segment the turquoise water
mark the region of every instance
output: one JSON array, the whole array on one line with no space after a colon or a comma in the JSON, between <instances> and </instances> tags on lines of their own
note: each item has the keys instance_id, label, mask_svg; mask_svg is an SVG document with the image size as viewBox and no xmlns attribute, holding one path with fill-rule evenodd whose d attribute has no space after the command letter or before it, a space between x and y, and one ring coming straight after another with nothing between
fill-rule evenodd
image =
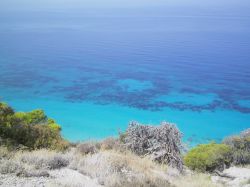
<instances>
[{"instance_id":1,"label":"turquoise water","mask_svg":"<svg viewBox=\"0 0 250 187\"><path fill-rule=\"evenodd\" d=\"M116 136L118 131L125 130L129 121L134 120L144 123L157 124L164 120L175 123L184 134L184 141L193 144L216 140L220 140L224 137L250 127L250 15L247 10L250 6L246 1L240 1L236 4L230 3L222 5L215 2L207 5L199 6L195 3L188 6L180 6L180 4L168 4L161 1L153 3L146 1L145 5L127 3L126 6L116 5L112 1L107 5L99 6L89 2L86 6L74 4L67 8L67 0L62 7L59 1L55 4L46 3L30 4L26 1L21 5L0 2L0 93L1 99L9 103L18 110L28 111L38 108L44 109L49 116L55 118L62 126L64 136L72 141L91 139L99 139L109 136Z\"/></svg>"}]
</instances>

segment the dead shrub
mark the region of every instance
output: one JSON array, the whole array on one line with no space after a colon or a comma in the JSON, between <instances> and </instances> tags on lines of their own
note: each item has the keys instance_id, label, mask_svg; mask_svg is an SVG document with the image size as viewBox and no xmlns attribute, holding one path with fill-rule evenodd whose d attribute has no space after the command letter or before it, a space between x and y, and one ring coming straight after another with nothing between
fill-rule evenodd
<instances>
[{"instance_id":1,"label":"dead shrub","mask_svg":"<svg viewBox=\"0 0 250 187\"><path fill-rule=\"evenodd\" d=\"M176 126L167 122L162 122L159 126L143 125L136 122L130 122L129 126L124 135L123 141L128 148L129 149L136 154L141 156L150 155L153 160L162 163L167 164L171 166L176 168L181 171L183 170L183 163L181 154L182 144L181 140L182 134Z\"/></svg>"}]
</instances>

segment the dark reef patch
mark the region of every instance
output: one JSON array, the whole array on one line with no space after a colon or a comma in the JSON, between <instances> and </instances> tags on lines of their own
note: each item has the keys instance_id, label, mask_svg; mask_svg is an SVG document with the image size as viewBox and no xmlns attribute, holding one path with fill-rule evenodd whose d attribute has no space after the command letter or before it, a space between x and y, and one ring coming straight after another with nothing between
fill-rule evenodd
<instances>
[{"instance_id":1,"label":"dark reef patch","mask_svg":"<svg viewBox=\"0 0 250 187\"><path fill-rule=\"evenodd\" d=\"M31 66L28 62L21 64L10 64L7 66L0 65L5 69L1 71L0 88L7 88L24 89L29 90L29 94L33 94L37 96L52 95L62 98L70 102L82 102L87 101L98 104L105 105L113 103L124 106L137 108L142 110L161 111L165 108L169 108L182 111L189 110L196 112L201 112L205 110L212 111L219 109L225 109L234 110L243 113L250 113L250 107L239 104L238 100L250 100L250 90L242 88L245 84L236 84L232 88L232 82L224 79L220 86L216 87L210 86L218 83L208 77L204 80L198 71L197 73L201 80L192 80L196 75L189 76L182 74L177 74L178 79L174 81L170 79L164 71L170 72L166 67L160 68L158 67L157 71L146 71L135 68L128 67L124 64L124 68L111 67L103 65L102 66L73 62L73 66L70 64L64 63L67 68L61 68L57 62L55 65L49 66L45 70L43 64ZM184 94L192 96L191 99L195 100L197 96L211 94L216 95L211 101L203 103L198 103L182 99L169 101L165 99L157 100L161 96L171 97L173 93ZM190 80L184 80L182 79L190 76ZM43 71L49 72L44 75Z\"/></svg>"},{"instance_id":2,"label":"dark reef patch","mask_svg":"<svg viewBox=\"0 0 250 187\"><path fill-rule=\"evenodd\" d=\"M53 87L53 92L58 92L62 93L63 97L67 100L71 102L75 102L90 101L94 103L104 105L112 103L125 106L137 108L142 110L159 111L163 110L165 108L170 108L182 111L186 110L190 110L196 112L201 112L205 110L214 111L217 109L229 109L238 111L244 113L250 113L250 108L244 107L241 106L234 101L234 98L226 96L226 92L217 92L220 94L218 99L214 99L211 103L205 104L193 104L182 102L155 101L155 97L156 98L163 95L167 95L171 90L171 86L168 86L164 80L154 80L153 84L155 86L149 89L145 89L141 91L131 91L125 86L120 86L117 83L119 79L114 78L100 81L94 80L88 77L85 77L80 80L75 81L71 86L66 87L62 86L57 87ZM179 92L183 92L191 94L207 94L210 92L201 91L190 89L184 88Z\"/></svg>"}]
</instances>

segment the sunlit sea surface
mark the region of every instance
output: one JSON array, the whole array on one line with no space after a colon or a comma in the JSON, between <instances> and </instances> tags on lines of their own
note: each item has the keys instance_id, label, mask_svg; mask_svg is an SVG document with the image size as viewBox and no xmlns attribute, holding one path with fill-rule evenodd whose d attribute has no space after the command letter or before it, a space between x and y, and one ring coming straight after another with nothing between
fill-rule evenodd
<instances>
[{"instance_id":1,"label":"sunlit sea surface","mask_svg":"<svg viewBox=\"0 0 250 187\"><path fill-rule=\"evenodd\" d=\"M24 11L15 13L1 10L0 17L0 92L1 100L7 102L17 110L28 111L38 108L44 109L49 116L54 118L61 124L64 137L72 141L91 139L99 139L109 136L116 136L118 132L126 129L129 121L135 120L141 123L157 125L162 121L168 121L176 124L183 133L185 142L192 144L207 142L213 139L217 141L228 135L233 134L250 127L250 17L242 16L229 16L199 15L193 16L189 14L172 15L165 12L162 6L159 12L154 6L154 14L150 14L145 10L137 14L128 8L120 12L104 11L93 12L71 11L62 12L44 11Z\"/></svg>"}]
</instances>

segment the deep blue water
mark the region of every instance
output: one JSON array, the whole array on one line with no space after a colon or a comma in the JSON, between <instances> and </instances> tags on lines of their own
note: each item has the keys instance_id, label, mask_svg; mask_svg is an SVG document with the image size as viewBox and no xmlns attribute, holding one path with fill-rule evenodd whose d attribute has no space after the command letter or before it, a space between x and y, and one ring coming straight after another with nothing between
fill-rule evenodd
<instances>
[{"instance_id":1,"label":"deep blue water","mask_svg":"<svg viewBox=\"0 0 250 187\"><path fill-rule=\"evenodd\" d=\"M219 140L228 135L233 134L250 127L250 14L241 7L250 7L248 2L241 0L239 5L217 10L214 4L204 10L195 6L180 9L180 6L170 7L164 4L151 6L130 6L118 9L93 7L73 9L61 8L47 10L47 8L33 9L26 5L19 8L5 2L0 10L0 95L3 100L9 103L18 110L27 111L38 108L42 108L62 125L64 136L73 141L87 139L103 138L110 135L117 135L117 131L126 129L128 122L134 120L144 123L156 124L164 120L175 123L184 134L184 140L194 143L206 142L212 139Z\"/></svg>"}]
</instances>

